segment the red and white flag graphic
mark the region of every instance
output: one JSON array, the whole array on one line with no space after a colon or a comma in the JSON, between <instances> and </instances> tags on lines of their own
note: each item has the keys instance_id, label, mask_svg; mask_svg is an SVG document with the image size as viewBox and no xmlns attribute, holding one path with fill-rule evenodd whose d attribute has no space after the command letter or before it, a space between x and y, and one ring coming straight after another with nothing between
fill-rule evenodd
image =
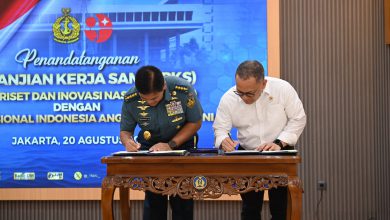
<instances>
[{"instance_id":1,"label":"red and white flag graphic","mask_svg":"<svg viewBox=\"0 0 390 220\"><path fill-rule=\"evenodd\" d=\"M23 23L23 22L39 1L40 0L14 0L12 1L2 1L0 7L0 52L9 41Z\"/></svg>"}]
</instances>

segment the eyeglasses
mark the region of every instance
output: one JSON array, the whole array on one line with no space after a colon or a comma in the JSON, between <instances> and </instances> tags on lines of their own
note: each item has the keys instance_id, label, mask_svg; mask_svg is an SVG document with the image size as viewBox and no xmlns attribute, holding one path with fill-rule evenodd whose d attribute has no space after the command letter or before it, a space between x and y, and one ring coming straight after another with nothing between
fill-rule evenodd
<instances>
[{"instance_id":1,"label":"eyeglasses","mask_svg":"<svg viewBox=\"0 0 390 220\"><path fill-rule=\"evenodd\" d=\"M234 93L240 97L248 96L246 97L251 98L255 96L256 94L256 92L245 92L233 91Z\"/></svg>"},{"instance_id":2,"label":"eyeglasses","mask_svg":"<svg viewBox=\"0 0 390 220\"><path fill-rule=\"evenodd\" d=\"M253 92L247 92L233 91L234 93L240 97L244 97L245 96L249 98L253 98L259 90L259 89Z\"/></svg>"}]
</instances>

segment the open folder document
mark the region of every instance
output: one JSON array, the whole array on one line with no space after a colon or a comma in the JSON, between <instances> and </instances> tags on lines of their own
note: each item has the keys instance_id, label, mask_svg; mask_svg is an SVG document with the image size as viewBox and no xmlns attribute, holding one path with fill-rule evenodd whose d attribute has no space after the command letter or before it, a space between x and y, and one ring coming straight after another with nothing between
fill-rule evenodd
<instances>
[{"instance_id":1,"label":"open folder document","mask_svg":"<svg viewBox=\"0 0 390 220\"><path fill-rule=\"evenodd\" d=\"M248 150L236 150L229 152L225 152L225 155L295 155L297 154L297 150L293 149L295 150L286 150L270 151L266 151Z\"/></svg>"},{"instance_id":2,"label":"open folder document","mask_svg":"<svg viewBox=\"0 0 390 220\"><path fill-rule=\"evenodd\" d=\"M185 150L181 150L163 151L153 151L151 152L147 150L143 150L143 151L130 152L126 151L120 151L112 153L113 156L184 156L188 154L189 152Z\"/></svg>"}]
</instances>

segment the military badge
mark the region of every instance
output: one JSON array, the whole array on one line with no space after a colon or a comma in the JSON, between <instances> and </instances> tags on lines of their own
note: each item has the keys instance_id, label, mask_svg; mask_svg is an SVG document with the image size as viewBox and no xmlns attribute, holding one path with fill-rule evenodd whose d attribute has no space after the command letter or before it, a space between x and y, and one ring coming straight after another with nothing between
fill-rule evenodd
<instances>
[{"instance_id":1,"label":"military badge","mask_svg":"<svg viewBox=\"0 0 390 220\"><path fill-rule=\"evenodd\" d=\"M149 125L150 123L151 117L143 116L139 118L139 122L140 120L139 124L145 127Z\"/></svg>"},{"instance_id":2,"label":"military badge","mask_svg":"<svg viewBox=\"0 0 390 220\"><path fill-rule=\"evenodd\" d=\"M200 190L204 190L202 189L206 188L207 184L207 178L203 176L198 176L194 177L193 181L193 185L195 189Z\"/></svg>"},{"instance_id":3,"label":"military badge","mask_svg":"<svg viewBox=\"0 0 390 220\"><path fill-rule=\"evenodd\" d=\"M195 98L193 97L189 97L187 101L187 107L192 108L194 107L195 103Z\"/></svg>"},{"instance_id":4,"label":"military badge","mask_svg":"<svg viewBox=\"0 0 390 220\"><path fill-rule=\"evenodd\" d=\"M145 140L148 140L152 138L150 137L152 137L150 132L148 131L144 131L143 136Z\"/></svg>"},{"instance_id":5,"label":"military badge","mask_svg":"<svg viewBox=\"0 0 390 220\"><path fill-rule=\"evenodd\" d=\"M192 108L195 106L195 101L196 103L194 96L195 95L191 92L188 94L187 107Z\"/></svg>"},{"instance_id":6,"label":"military badge","mask_svg":"<svg viewBox=\"0 0 390 220\"><path fill-rule=\"evenodd\" d=\"M140 125L144 127L146 127L150 124L147 122L141 122Z\"/></svg>"},{"instance_id":7,"label":"military badge","mask_svg":"<svg viewBox=\"0 0 390 220\"><path fill-rule=\"evenodd\" d=\"M174 123L179 121L183 119L183 117L176 117L171 121Z\"/></svg>"},{"instance_id":8,"label":"military badge","mask_svg":"<svg viewBox=\"0 0 390 220\"><path fill-rule=\"evenodd\" d=\"M138 108L143 111L144 111L151 106L137 106L137 108Z\"/></svg>"},{"instance_id":9,"label":"military badge","mask_svg":"<svg viewBox=\"0 0 390 220\"><path fill-rule=\"evenodd\" d=\"M59 17L52 26L52 30L54 35L54 39L56 42L63 43L73 43L79 40L80 29L80 25L77 20L73 17L69 15L71 10L70 8L62 8L62 10L63 16Z\"/></svg>"},{"instance_id":10,"label":"military badge","mask_svg":"<svg viewBox=\"0 0 390 220\"><path fill-rule=\"evenodd\" d=\"M173 116L178 114L182 114L184 112L180 101L172 101L167 104L166 105L167 115L169 116Z\"/></svg>"},{"instance_id":11,"label":"military badge","mask_svg":"<svg viewBox=\"0 0 390 220\"><path fill-rule=\"evenodd\" d=\"M172 91L171 94L171 100L176 100L179 98L176 97L177 93L176 91Z\"/></svg>"},{"instance_id":12,"label":"military badge","mask_svg":"<svg viewBox=\"0 0 390 220\"><path fill-rule=\"evenodd\" d=\"M143 116L139 118L140 122L150 122L151 118L152 117Z\"/></svg>"},{"instance_id":13,"label":"military badge","mask_svg":"<svg viewBox=\"0 0 390 220\"><path fill-rule=\"evenodd\" d=\"M141 117L145 117L149 114L146 112L140 112L139 115L140 113Z\"/></svg>"}]
</instances>

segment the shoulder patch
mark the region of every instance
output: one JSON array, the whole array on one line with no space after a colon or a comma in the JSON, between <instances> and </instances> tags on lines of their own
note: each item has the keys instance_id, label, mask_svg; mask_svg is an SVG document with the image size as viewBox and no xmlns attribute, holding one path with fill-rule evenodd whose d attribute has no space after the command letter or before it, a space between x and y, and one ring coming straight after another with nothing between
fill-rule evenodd
<instances>
[{"instance_id":1,"label":"shoulder patch","mask_svg":"<svg viewBox=\"0 0 390 220\"><path fill-rule=\"evenodd\" d=\"M135 98L139 96L138 93L139 92L133 92L135 93L131 93L124 96L124 100L125 102L129 102L133 100L135 100Z\"/></svg>"}]
</instances>

